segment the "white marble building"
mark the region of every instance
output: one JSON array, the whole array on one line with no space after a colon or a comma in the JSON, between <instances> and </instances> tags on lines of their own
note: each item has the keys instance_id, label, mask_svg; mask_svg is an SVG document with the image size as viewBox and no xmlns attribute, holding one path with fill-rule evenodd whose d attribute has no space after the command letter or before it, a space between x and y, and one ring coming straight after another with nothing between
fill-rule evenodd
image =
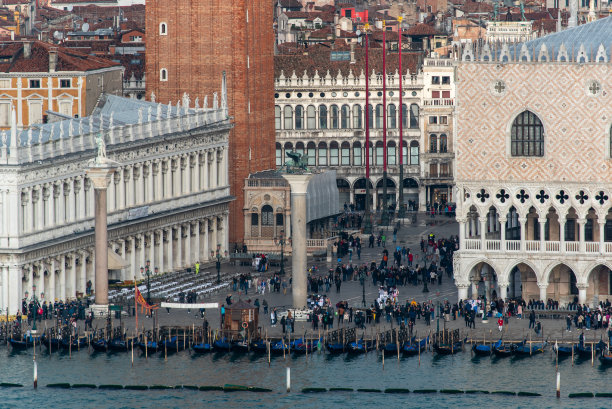
<instances>
[{"instance_id":1,"label":"white marble building","mask_svg":"<svg viewBox=\"0 0 612 409\"><path fill-rule=\"evenodd\" d=\"M112 177L108 191L108 231L109 265L124 269L108 272L111 279L129 280L142 278L140 269L149 259L151 268L164 272L191 266L197 261L205 262L218 247L223 252L227 250L228 204L231 200L228 181L228 137L231 126L224 90L220 103L215 95L212 109L196 99L195 104L186 96L174 106L105 95L91 117L36 126L19 132L14 123L10 131L2 133L0 149L0 306L3 312L16 313L27 290L46 300L71 299L85 292L87 281L94 281L94 191L84 169L95 154L95 134L104 133L108 157L121 165Z\"/></svg>"}]
</instances>

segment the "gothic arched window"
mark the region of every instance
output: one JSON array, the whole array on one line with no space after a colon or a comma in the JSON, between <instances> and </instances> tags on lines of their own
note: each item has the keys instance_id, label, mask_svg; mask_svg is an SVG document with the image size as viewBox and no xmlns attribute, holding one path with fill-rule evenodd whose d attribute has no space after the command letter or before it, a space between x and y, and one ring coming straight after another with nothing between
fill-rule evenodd
<instances>
[{"instance_id":1,"label":"gothic arched window","mask_svg":"<svg viewBox=\"0 0 612 409\"><path fill-rule=\"evenodd\" d=\"M273 226L274 224L273 214L273 210L271 206L270 205L266 205L262 207L261 214L261 222L262 226Z\"/></svg>"},{"instance_id":2,"label":"gothic arched window","mask_svg":"<svg viewBox=\"0 0 612 409\"><path fill-rule=\"evenodd\" d=\"M532 111L524 111L517 116L513 122L511 130L511 156L543 156L544 152L544 129L541 121Z\"/></svg>"}]
</instances>

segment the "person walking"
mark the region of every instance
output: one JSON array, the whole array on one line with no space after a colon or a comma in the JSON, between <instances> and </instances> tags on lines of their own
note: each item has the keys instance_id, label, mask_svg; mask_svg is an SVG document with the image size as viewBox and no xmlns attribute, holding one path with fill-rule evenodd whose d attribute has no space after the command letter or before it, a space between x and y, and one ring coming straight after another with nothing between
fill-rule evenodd
<instances>
[{"instance_id":1,"label":"person walking","mask_svg":"<svg viewBox=\"0 0 612 409\"><path fill-rule=\"evenodd\" d=\"M567 332L571 332L571 316L568 314L566 317L566 330Z\"/></svg>"},{"instance_id":2,"label":"person walking","mask_svg":"<svg viewBox=\"0 0 612 409\"><path fill-rule=\"evenodd\" d=\"M534 328L535 326L535 312L533 309L530 311L529 320L529 329Z\"/></svg>"},{"instance_id":3,"label":"person walking","mask_svg":"<svg viewBox=\"0 0 612 409\"><path fill-rule=\"evenodd\" d=\"M499 331L501 332L503 329L504 321L502 316L500 316L497 321Z\"/></svg>"}]
</instances>

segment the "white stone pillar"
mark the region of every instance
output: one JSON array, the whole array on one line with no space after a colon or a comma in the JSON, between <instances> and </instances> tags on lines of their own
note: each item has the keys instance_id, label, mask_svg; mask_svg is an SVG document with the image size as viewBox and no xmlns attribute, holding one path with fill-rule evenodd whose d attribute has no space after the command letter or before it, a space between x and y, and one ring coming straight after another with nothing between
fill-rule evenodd
<instances>
[{"instance_id":1,"label":"white stone pillar","mask_svg":"<svg viewBox=\"0 0 612 409\"><path fill-rule=\"evenodd\" d=\"M485 216L483 217L479 217L480 227L480 231L481 249L482 251L486 251L486 229L487 217Z\"/></svg>"},{"instance_id":2,"label":"white stone pillar","mask_svg":"<svg viewBox=\"0 0 612 409\"><path fill-rule=\"evenodd\" d=\"M577 222L579 226L579 249L580 253L585 253L586 249L585 238L585 227L587 220L584 218L578 218Z\"/></svg>"},{"instance_id":3,"label":"white stone pillar","mask_svg":"<svg viewBox=\"0 0 612 409\"><path fill-rule=\"evenodd\" d=\"M53 184L47 184L43 190L43 202L44 200L43 208L46 213L46 223L45 227L52 227L54 224L54 212L53 195L52 197L53 189Z\"/></svg>"},{"instance_id":4,"label":"white stone pillar","mask_svg":"<svg viewBox=\"0 0 612 409\"><path fill-rule=\"evenodd\" d=\"M165 230L167 236L168 244L168 254L167 271L170 272L174 270L173 249L173 228L169 228Z\"/></svg>"},{"instance_id":5,"label":"white stone pillar","mask_svg":"<svg viewBox=\"0 0 612 409\"><path fill-rule=\"evenodd\" d=\"M561 254L566 252L565 239L565 229L566 219L561 217L558 219L559 225L559 232L560 250Z\"/></svg>"},{"instance_id":6,"label":"white stone pillar","mask_svg":"<svg viewBox=\"0 0 612 409\"><path fill-rule=\"evenodd\" d=\"M76 298L77 278L77 254L73 252L70 256L71 260L70 279L69 281L70 285L70 291L68 295L69 298L72 299Z\"/></svg>"},{"instance_id":7,"label":"white stone pillar","mask_svg":"<svg viewBox=\"0 0 612 409\"><path fill-rule=\"evenodd\" d=\"M22 195L22 202L26 206L22 206L24 211L23 226L23 231L28 232L32 231L33 227L32 208L32 193L31 189L24 189Z\"/></svg>"},{"instance_id":8,"label":"white stone pillar","mask_svg":"<svg viewBox=\"0 0 612 409\"><path fill-rule=\"evenodd\" d=\"M177 251L176 258L177 262L176 267L180 270L184 266L183 251L183 232L182 225L178 223L177 228Z\"/></svg>"},{"instance_id":9,"label":"white stone pillar","mask_svg":"<svg viewBox=\"0 0 612 409\"><path fill-rule=\"evenodd\" d=\"M47 295L45 283L45 276L44 272L45 270L44 265L40 262L35 262L34 264L33 262L33 267L35 266L38 273L37 296L41 297L40 296L41 293L45 295L45 299L47 299Z\"/></svg>"},{"instance_id":10,"label":"white stone pillar","mask_svg":"<svg viewBox=\"0 0 612 409\"><path fill-rule=\"evenodd\" d=\"M201 187L201 180L200 182L201 174L201 161L200 163L201 156L199 152L197 152L194 156L194 191L199 192L202 190Z\"/></svg>"},{"instance_id":11,"label":"white stone pillar","mask_svg":"<svg viewBox=\"0 0 612 409\"><path fill-rule=\"evenodd\" d=\"M460 300L464 300L468 299L468 291L469 285L465 284L457 284L458 294L458 303Z\"/></svg>"},{"instance_id":12,"label":"white stone pillar","mask_svg":"<svg viewBox=\"0 0 612 409\"><path fill-rule=\"evenodd\" d=\"M192 184L192 173L194 168L194 164L192 155L188 154L185 158L186 162L186 167L185 172L186 170L185 181L186 189L185 194L189 194L193 191L194 191Z\"/></svg>"},{"instance_id":13,"label":"white stone pillar","mask_svg":"<svg viewBox=\"0 0 612 409\"><path fill-rule=\"evenodd\" d=\"M507 219L505 217L501 217L499 218L500 228L500 251L504 252L507 250L506 247L506 223Z\"/></svg>"},{"instance_id":14,"label":"white stone pillar","mask_svg":"<svg viewBox=\"0 0 612 409\"><path fill-rule=\"evenodd\" d=\"M79 202L78 200L79 208L79 218L83 219L87 218L86 199L87 193L88 195L86 179L84 177L80 177L80 185ZM111 195L111 204L107 207L112 207L114 204L114 194ZM114 185L109 185L112 186L110 190L113 193L114 193Z\"/></svg>"},{"instance_id":15,"label":"white stone pillar","mask_svg":"<svg viewBox=\"0 0 612 409\"><path fill-rule=\"evenodd\" d=\"M218 166L217 151L215 148L212 152L212 175L211 188L217 188L218 186Z\"/></svg>"},{"instance_id":16,"label":"white stone pillar","mask_svg":"<svg viewBox=\"0 0 612 409\"><path fill-rule=\"evenodd\" d=\"M506 300L507 296L507 292L509 284L510 283L506 282L499 281L498 284L498 286L500 294L500 298L504 300Z\"/></svg>"},{"instance_id":17,"label":"white stone pillar","mask_svg":"<svg viewBox=\"0 0 612 409\"><path fill-rule=\"evenodd\" d=\"M200 221L196 220L192 226L192 232L193 230L195 234L194 241L195 241L194 246L194 257L193 257L195 261L199 261L200 259L201 248L200 245L201 245L200 240Z\"/></svg>"},{"instance_id":18,"label":"white stone pillar","mask_svg":"<svg viewBox=\"0 0 612 409\"><path fill-rule=\"evenodd\" d=\"M599 230L599 250L600 254L604 254L605 252L605 239L604 241L605 235L605 225L606 221L604 220L598 220Z\"/></svg>"},{"instance_id":19,"label":"white stone pillar","mask_svg":"<svg viewBox=\"0 0 612 409\"><path fill-rule=\"evenodd\" d=\"M49 301L54 302L57 297L56 290L56 277L57 265L59 261L57 258L54 257L50 259L49 282Z\"/></svg>"},{"instance_id":20,"label":"white stone pillar","mask_svg":"<svg viewBox=\"0 0 612 409\"><path fill-rule=\"evenodd\" d=\"M163 263L164 256L163 239L163 230L156 230L153 235L154 243L156 247L155 250L155 255L156 259L153 261L154 267L158 267L159 272L164 272Z\"/></svg>"},{"instance_id":21,"label":"white stone pillar","mask_svg":"<svg viewBox=\"0 0 612 409\"><path fill-rule=\"evenodd\" d=\"M61 255L60 258L60 276L59 280L60 286L60 299L64 301L66 300L66 259L65 255Z\"/></svg>"},{"instance_id":22,"label":"white stone pillar","mask_svg":"<svg viewBox=\"0 0 612 409\"><path fill-rule=\"evenodd\" d=\"M540 252L544 252L546 250L545 247L545 224L547 220L544 216L544 218L539 217L541 218L538 218L540 237Z\"/></svg>"},{"instance_id":23,"label":"white stone pillar","mask_svg":"<svg viewBox=\"0 0 612 409\"><path fill-rule=\"evenodd\" d=\"M148 161L146 164L148 176L147 179L147 196L144 201L147 202L151 202L155 201L155 181L156 177L153 170L154 166L153 161Z\"/></svg>"},{"instance_id":24,"label":"white stone pillar","mask_svg":"<svg viewBox=\"0 0 612 409\"><path fill-rule=\"evenodd\" d=\"M539 283L538 284L540 295L540 300L546 302L547 300L547 291L548 283L543 283L545 284Z\"/></svg>"},{"instance_id":25,"label":"white stone pillar","mask_svg":"<svg viewBox=\"0 0 612 409\"><path fill-rule=\"evenodd\" d=\"M162 165L160 160L157 159L152 162L152 178L154 181L154 185L153 183L154 188L152 191L151 197L153 201L157 201L161 200L163 178L163 174L160 169Z\"/></svg>"},{"instance_id":26,"label":"white stone pillar","mask_svg":"<svg viewBox=\"0 0 612 409\"><path fill-rule=\"evenodd\" d=\"M210 219L206 218L202 220L203 240L203 260L208 261L210 257L209 235L209 220Z\"/></svg>"},{"instance_id":27,"label":"white stone pillar","mask_svg":"<svg viewBox=\"0 0 612 409\"><path fill-rule=\"evenodd\" d=\"M172 178L172 182L170 186L172 190L172 197L176 197L180 195L181 190L180 171L180 157L176 156L178 157L174 157L171 163Z\"/></svg>"},{"instance_id":28,"label":"white stone pillar","mask_svg":"<svg viewBox=\"0 0 612 409\"><path fill-rule=\"evenodd\" d=\"M86 284L87 280L86 276L87 262L87 258L88 252L81 250L83 251L79 251L80 263L80 267L81 267L79 275L79 281L77 286L77 290L85 295L86 291Z\"/></svg>"},{"instance_id":29,"label":"white stone pillar","mask_svg":"<svg viewBox=\"0 0 612 409\"><path fill-rule=\"evenodd\" d=\"M312 174L283 174L283 177L287 180L291 187L291 222L292 230L291 234L292 240L292 286L293 308L303 308L306 306L307 288L307 281L306 226L306 194L309 181L312 177Z\"/></svg>"},{"instance_id":30,"label":"white stone pillar","mask_svg":"<svg viewBox=\"0 0 612 409\"><path fill-rule=\"evenodd\" d=\"M108 212L112 212L116 210L116 183L115 179L117 174L115 171L111 176L111 180L109 184L108 193L109 196L108 201ZM87 193L86 190L85 192L84 190L84 197ZM85 200L82 201L85 202ZM84 207L84 202L83 205Z\"/></svg>"},{"instance_id":31,"label":"white stone pillar","mask_svg":"<svg viewBox=\"0 0 612 409\"><path fill-rule=\"evenodd\" d=\"M163 163L163 182L164 186L163 190L164 194L163 195L163 199L165 199L173 197L172 175L171 171L172 167L172 160L168 158Z\"/></svg>"},{"instance_id":32,"label":"white stone pillar","mask_svg":"<svg viewBox=\"0 0 612 409\"><path fill-rule=\"evenodd\" d=\"M471 290L472 299L477 299L478 297L478 286L479 282L477 279L473 279L471 282L472 287Z\"/></svg>"},{"instance_id":33,"label":"white stone pillar","mask_svg":"<svg viewBox=\"0 0 612 409\"><path fill-rule=\"evenodd\" d=\"M22 283L22 267L16 264L13 264L8 267L8 278L6 282L8 282L8 299L9 315L15 314L21 310L21 301L23 292Z\"/></svg>"},{"instance_id":34,"label":"white stone pillar","mask_svg":"<svg viewBox=\"0 0 612 409\"><path fill-rule=\"evenodd\" d=\"M211 226L210 236L209 243L211 251L216 251L218 242L217 239L217 229L218 225L217 216L213 216L210 220L209 222Z\"/></svg>"},{"instance_id":35,"label":"white stone pillar","mask_svg":"<svg viewBox=\"0 0 612 409\"><path fill-rule=\"evenodd\" d=\"M457 218L457 221L459 225L459 248L464 250L465 246L465 237L466 219L464 218Z\"/></svg>"},{"instance_id":36,"label":"white stone pillar","mask_svg":"<svg viewBox=\"0 0 612 409\"><path fill-rule=\"evenodd\" d=\"M133 279L135 280L140 277L140 272L138 264L137 266L136 255L136 239L133 235L129 237L130 243L130 261Z\"/></svg>"},{"instance_id":37,"label":"white stone pillar","mask_svg":"<svg viewBox=\"0 0 612 409\"><path fill-rule=\"evenodd\" d=\"M68 179L67 183L64 186L64 191L66 203L66 222L73 222L75 218L75 202L74 198L73 179Z\"/></svg>"},{"instance_id":38,"label":"white stone pillar","mask_svg":"<svg viewBox=\"0 0 612 409\"><path fill-rule=\"evenodd\" d=\"M191 223L187 223L182 226L184 230L183 230L186 236L185 241L185 249L184 253L185 255L185 259L184 264L188 267L192 267L193 263L192 255L191 250ZM189 167L186 168L189 169Z\"/></svg>"},{"instance_id":39,"label":"white stone pillar","mask_svg":"<svg viewBox=\"0 0 612 409\"><path fill-rule=\"evenodd\" d=\"M202 155L202 160L203 158L202 165L203 174L202 179L202 190L207 190L210 188L209 179L209 159L208 161L209 154L206 150Z\"/></svg>"},{"instance_id":40,"label":"white stone pillar","mask_svg":"<svg viewBox=\"0 0 612 409\"><path fill-rule=\"evenodd\" d=\"M127 195L127 184L129 181L129 167L123 167L120 171L121 175L120 180L120 198L119 209L123 209L127 208L129 203Z\"/></svg>"},{"instance_id":41,"label":"white stone pillar","mask_svg":"<svg viewBox=\"0 0 612 409\"><path fill-rule=\"evenodd\" d=\"M518 219L520 226L520 247L522 252L526 251L525 237L526 227L527 217L519 217Z\"/></svg>"},{"instance_id":42,"label":"white stone pillar","mask_svg":"<svg viewBox=\"0 0 612 409\"><path fill-rule=\"evenodd\" d=\"M578 283L577 285L579 293L578 296L578 300L579 304L587 304L587 292L588 284Z\"/></svg>"},{"instance_id":43,"label":"white stone pillar","mask_svg":"<svg viewBox=\"0 0 612 409\"><path fill-rule=\"evenodd\" d=\"M156 252L155 245L155 232L153 231L149 233L149 255L148 259L150 262L151 267L150 267L152 272L154 272L154 268L157 264L155 262L155 255L156 257L155 250Z\"/></svg>"},{"instance_id":44,"label":"white stone pillar","mask_svg":"<svg viewBox=\"0 0 612 409\"><path fill-rule=\"evenodd\" d=\"M43 193L43 186L39 184L35 189L33 193L33 197L35 209L35 213L34 222L35 230L40 230L44 229L44 222L45 216L44 216Z\"/></svg>"},{"instance_id":45,"label":"white stone pillar","mask_svg":"<svg viewBox=\"0 0 612 409\"><path fill-rule=\"evenodd\" d=\"M13 311L10 304L9 291L10 284L9 281L9 266L0 266L0 270L2 274L2 308L5 312L8 307L10 315Z\"/></svg>"},{"instance_id":46,"label":"white stone pillar","mask_svg":"<svg viewBox=\"0 0 612 409\"><path fill-rule=\"evenodd\" d=\"M145 278L143 277L145 276L140 273L140 268L146 266L146 251L145 238L144 234L137 234L137 239L139 243L139 260L138 271L139 279Z\"/></svg>"}]
</instances>

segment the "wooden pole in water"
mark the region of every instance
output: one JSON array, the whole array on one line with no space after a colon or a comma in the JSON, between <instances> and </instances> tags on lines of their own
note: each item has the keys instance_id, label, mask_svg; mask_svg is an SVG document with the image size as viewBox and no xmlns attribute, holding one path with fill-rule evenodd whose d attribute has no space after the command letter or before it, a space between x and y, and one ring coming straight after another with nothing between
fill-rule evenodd
<instances>
[{"instance_id":1,"label":"wooden pole in water","mask_svg":"<svg viewBox=\"0 0 612 409\"><path fill-rule=\"evenodd\" d=\"M71 359L71 352L72 340L72 336L70 333L69 342L69 356Z\"/></svg>"},{"instance_id":2,"label":"wooden pole in water","mask_svg":"<svg viewBox=\"0 0 612 409\"><path fill-rule=\"evenodd\" d=\"M421 356L420 343L420 341L417 346L418 348L418 366L420 367Z\"/></svg>"},{"instance_id":3,"label":"wooden pole in water","mask_svg":"<svg viewBox=\"0 0 612 409\"><path fill-rule=\"evenodd\" d=\"M284 361L286 359L285 348L285 340L283 336L281 339L283 351L283 357Z\"/></svg>"},{"instance_id":4,"label":"wooden pole in water","mask_svg":"<svg viewBox=\"0 0 612 409\"><path fill-rule=\"evenodd\" d=\"M185 349L186 345L186 331L184 327L183 329L183 349Z\"/></svg>"},{"instance_id":5,"label":"wooden pole in water","mask_svg":"<svg viewBox=\"0 0 612 409\"><path fill-rule=\"evenodd\" d=\"M145 353L145 358L147 361L148 357L148 339L146 334L144 337Z\"/></svg>"},{"instance_id":6,"label":"wooden pole in water","mask_svg":"<svg viewBox=\"0 0 612 409\"><path fill-rule=\"evenodd\" d=\"M556 396L559 400L560 396L560 373L557 369L556 376Z\"/></svg>"},{"instance_id":7,"label":"wooden pole in water","mask_svg":"<svg viewBox=\"0 0 612 409\"><path fill-rule=\"evenodd\" d=\"M164 343L164 353L165 361L167 361L167 342L168 338L167 335Z\"/></svg>"},{"instance_id":8,"label":"wooden pole in water","mask_svg":"<svg viewBox=\"0 0 612 409\"><path fill-rule=\"evenodd\" d=\"M134 341L132 338L131 347L131 365L133 368L134 358Z\"/></svg>"},{"instance_id":9,"label":"wooden pole in water","mask_svg":"<svg viewBox=\"0 0 612 409\"><path fill-rule=\"evenodd\" d=\"M591 343L591 361L593 367L594 365L594 343Z\"/></svg>"},{"instance_id":10,"label":"wooden pole in water","mask_svg":"<svg viewBox=\"0 0 612 409\"><path fill-rule=\"evenodd\" d=\"M398 363L400 360L400 354L399 333L397 328L395 329L396 335L396 343L397 353Z\"/></svg>"},{"instance_id":11,"label":"wooden pole in water","mask_svg":"<svg viewBox=\"0 0 612 409\"><path fill-rule=\"evenodd\" d=\"M271 363L271 359L270 342L269 340L266 341L268 353L268 362L270 368Z\"/></svg>"},{"instance_id":12,"label":"wooden pole in water","mask_svg":"<svg viewBox=\"0 0 612 409\"><path fill-rule=\"evenodd\" d=\"M385 349L383 346L382 351L382 368L384 371L385 355Z\"/></svg>"},{"instance_id":13,"label":"wooden pole in water","mask_svg":"<svg viewBox=\"0 0 612 409\"><path fill-rule=\"evenodd\" d=\"M532 340L531 342L532 336L530 331L530 339L529 343L530 347L530 357L532 354Z\"/></svg>"},{"instance_id":14,"label":"wooden pole in water","mask_svg":"<svg viewBox=\"0 0 612 409\"><path fill-rule=\"evenodd\" d=\"M34 362L33 371L33 386L36 390L37 386L37 363L34 357L33 364Z\"/></svg>"},{"instance_id":15,"label":"wooden pole in water","mask_svg":"<svg viewBox=\"0 0 612 409\"><path fill-rule=\"evenodd\" d=\"M574 352L575 346L573 342L572 343L572 367L574 364Z\"/></svg>"}]
</instances>

